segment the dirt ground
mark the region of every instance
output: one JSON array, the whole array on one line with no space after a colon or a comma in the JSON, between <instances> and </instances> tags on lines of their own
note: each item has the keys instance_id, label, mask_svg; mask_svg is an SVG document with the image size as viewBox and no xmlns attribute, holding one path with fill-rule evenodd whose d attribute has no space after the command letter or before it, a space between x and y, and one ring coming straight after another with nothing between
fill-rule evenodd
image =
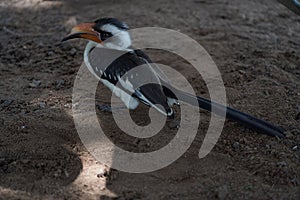
<instances>
[{"instance_id":1,"label":"dirt ground","mask_svg":"<svg viewBox=\"0 0 300 200\"><path fill-rule=\"evenodd\" d=\"M85 1L73 0L60 1L32 0L1 0L0 5L0 134L0 199L207 199L300 199L300 27L300 18L280 4L272 0L229 0L218 0L214 1L202 0L171 1L157 0L148 1L134 0L130 1L120 0L89 0ZM198 152L207 127L210 115L204 111L196 139L189 150L179 160L167 167L156 172L141 174L131 174L109 169L91 156L83 146L76 131L72 117L71 107L73 82L83 59L83 51L86 41L74 41L61 45L60 41L70 30L73 25L107 16L119 18L132 27L158 26L178 30L192 37L205 47L220 69L226 88L229 105L279 125L287 129L287 137L281 140L256 133L228 120L221 136L212 152L204 159L198 159ZM123 148L144 151L164 146L176 133L172 128L166 127L163 132L152 140L135 142L122 133L112 121L111 113L98 111L99 119L114 142ZM184 61L179 61L167 53L158 53L154 51L150 53L154 60L174 67L185 75L199 95L208 96L207 89L200 76L192 71ZM145 114L145 106L132 113L134 119L142 123L149 118ZM105 102L108 98L109 91L100 84L97 97Z\"/></svg>"}]
</instances>

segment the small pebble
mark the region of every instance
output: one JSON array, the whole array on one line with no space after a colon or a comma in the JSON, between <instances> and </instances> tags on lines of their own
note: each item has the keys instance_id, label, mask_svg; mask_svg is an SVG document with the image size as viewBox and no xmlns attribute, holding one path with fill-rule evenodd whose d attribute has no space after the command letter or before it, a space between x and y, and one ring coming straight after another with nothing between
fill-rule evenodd
<instances>
[{"instance_id":1,"label":"small pebble","mask_svg":"<svg viewBox=\"0 0 300 200\"><path fill-rule=\"evenodd\" d=\"M38 104L40 108L45 108L46 107L46 103L44 102L39 102Z\"/></svg>"},{"instance_id":2,"label":"small pebble","mask_svg":"<svg viewBox=\"0 0 300 200\"><path fill-rule=\"evenodd\" d=\"M239 150L240 148L240 143L239 142L235 142L232 146L235 150Z\"/></svg>"},{"instance_id":3,"label":"small pebble","mask_svg":"<svg viewBox=\"0 0 300 200\"><path fill-rule=\"evenodd\" d=\"M285 167L287 165L285 161L280 161L282 162L278 162L277 165L279 167Z\"/></svg>"},{"instance_id":4,"label":"small pebble","mask_svg":"<svg viewBox=\"0 0 300 200\"><path fill-rule=\"evenodd\" d=\"M0 108L5 108L12 104L13 100L9 99L5 100L4 101L4 102L0 104Z\"/></svg>"},{"instance_id":5,"label":"small pebble","mask_svg":"<svg viewBox=\"0 0 300 200\"><path fill-rule=\"evenodd\" d=\"M102 178L107 176L108 174L106 169L104 168L102 169L100 169L100 171L97 175L98 178Z\"/></svg>"},{"instance_id":6,"label":"small pebble","mask_svg":"<svg viewBox=\"0 0 300 200\"><path fill-rule=\"evenodd\" d=\"M38 80L33 79L31 83L29 83L29 86L32 88L38 88L36 87L40 86L41 82L42 81Z\"/></svg>"},{"instance_id":7,"label":"small pebble","mask_svg":"<svg viewBox=\"0 0 300 200\"><path fill-rule=\"evenodd\" d=\"M64 107L67 108L71 108L73 106L70 104L65 104Z\"/></svg>"},{"instance_id":8,"label":"small pebble","mask_svg":"<svg viewBox=\"0 0 300 200\"><path fill-rule=\"evenodd\" d=\"M65 81L61 79L61 80L56 81L56 86L55 87L57 90L61 88L62 88L62 87L65 83Z\"/></svg>"},{"instance_id":9,"label":"small pebble","mask_svg":"<svg viewBox=\"0 0 300 200\"><path fill-rule=\"evenodd\" d=\"M19 128L24 129L28 128L27 127L26 125L23 125Z\"/></svg>"},{"instance_id":10,"label":"small pebble","mask_svg":"<svg viewBox=\"0 0 300 200\"><path fill-rule=\"evenodd\" d=\"M291 149L293 150L297 150L298 148L298 146L295 146Z\"/></svg>"},{"instance_id":11,"label":"small pebble","mask_svg":"<svg viewBox=\"0 0 300 200\"><path fill-rule=\"evenodd\" d=\"M99 189L102 191L106 189L106 188L104 186Z\"/></svg>"},{"instance_id":12,"label":"small pebble","mask_svg":"<svg viewBox=\"0 0 300 200\"><path fill-rule=\"evenodd\" d=\"M69 177L69 174L65 168L64 173L67 178Z\"/></svg>"},{"instance_id":13,"label":"small pebble","mask_svg":"<svg viewBox=\"0 0 300 200\"><path fill-rule=\"evenodd\" d=\"M56 54L52 51L48 51L50 52L47 52L47 56L52 56Z\"/></svg>"}]
</instances>

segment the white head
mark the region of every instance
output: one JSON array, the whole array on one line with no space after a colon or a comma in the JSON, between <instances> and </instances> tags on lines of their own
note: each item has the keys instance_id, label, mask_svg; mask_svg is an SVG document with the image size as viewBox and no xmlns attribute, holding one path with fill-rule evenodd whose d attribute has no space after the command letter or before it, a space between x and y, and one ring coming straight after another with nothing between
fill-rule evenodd
<instances>
[{"instance_id":1,"label":"white head","mask_svg":"<svg viewBox=\"0 0 300 200\"><path fill-rule=\"evenodd\" d=\"M126 49L131 45L131 41L130 36L128 32L128 26L124 23L114 18L101 18L92 23L86 23L80 24L74 27L69 35L62 40L64 41L75 38L84 38L95 42L100 44L105 47L115 49L121 50Z\"/></svg>"}]
</instances>

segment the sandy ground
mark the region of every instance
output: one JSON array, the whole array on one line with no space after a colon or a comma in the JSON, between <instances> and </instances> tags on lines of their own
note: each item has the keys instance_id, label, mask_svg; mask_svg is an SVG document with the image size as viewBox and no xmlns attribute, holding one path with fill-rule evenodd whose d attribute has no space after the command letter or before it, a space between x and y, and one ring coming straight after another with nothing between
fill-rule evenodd
<instances>
[{"instance_id":1,"label":"sandy ground","mask_svg":"<svg viewBox=\"0 0 300 200\"><path fill-rule=\"evenodd\" d=\"M283 6L272 0L259 1L223 0L210 1L206 0L168 1L159 0L147 1L136 0L130 1L121 0L115 1L90 0L84 1L70 0L62 1L28 0L1 0L0 5L0 81L0 199L7 199L201 199L300 199L300 193L300 53L300 18ZM219 67L226 87L229 105L233 107L280 125L288 130L286 139L281 140L258 134L227 120L221 137L213 150L205 159L199 160L197 154L207 127L210 115L204 111L197 138L184 156L170 166L155 172L143 174L131 174L109 169L91 156L83 146L77 134L72 117L71 106L73 82L81 63L85 41L76 41L59 45L60 40L67 34L72 26L80 22L90 21L105 16L112 16L127 22L130 27L158 26L178 30L192 37L205 47ZM162 147L177 133L171 128L167 126L160 135L150 140L136 142L124 135L111 121L112 117L110 113L98 111L99 120L115 143L125 149L145 151ZM151 52L154 60L172 66L186 76L199 95L208 96L207 88L199 75L194 73L185 62L166 53ZM142 123L149 119L145 114L145 106L132 113L134 119ZM97 97L105 102L108 98L109 91L100 84Z\"/></svg>"}]
</instances>

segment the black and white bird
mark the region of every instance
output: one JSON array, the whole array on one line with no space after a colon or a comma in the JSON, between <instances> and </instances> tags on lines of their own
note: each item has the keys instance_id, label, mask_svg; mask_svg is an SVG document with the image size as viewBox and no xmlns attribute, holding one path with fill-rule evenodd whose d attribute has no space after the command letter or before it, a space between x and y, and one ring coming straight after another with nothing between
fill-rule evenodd
<instances>
[{"instance_id":1,"label":"black and white bird","mask_svg":"<svg viewBox=\"0 0 300 200\"><path fill-rule=\"evenodd\" d=\"M92 73L117 96L122 100L128 109L135 109L141 102L156 109L156 110L169 117L174 116L173 105L178 103L178 99L209 111L214 106L216 114L223 113L224 109L226 112L226 117L242 124L259 132L278 137L284 137L283 129L247 114L219 104L198 96L194 96L185 92L179 90L169 84L152 64L151 60L142 50L131 49L131 39L128 31L128 27L125 23L113 18L102 18L93 22L80 24L74 27L69 35L66 36L62 41L78 38L83 38L89 40L84 52L84 61L90 72ZM138 86L139 79L146 78L137 73L127 76L126 73L135 68L142 65L148 66L143 73L153 83ZM173 91L176 91L176 96Z\"/></svg>"}]
</instances>

